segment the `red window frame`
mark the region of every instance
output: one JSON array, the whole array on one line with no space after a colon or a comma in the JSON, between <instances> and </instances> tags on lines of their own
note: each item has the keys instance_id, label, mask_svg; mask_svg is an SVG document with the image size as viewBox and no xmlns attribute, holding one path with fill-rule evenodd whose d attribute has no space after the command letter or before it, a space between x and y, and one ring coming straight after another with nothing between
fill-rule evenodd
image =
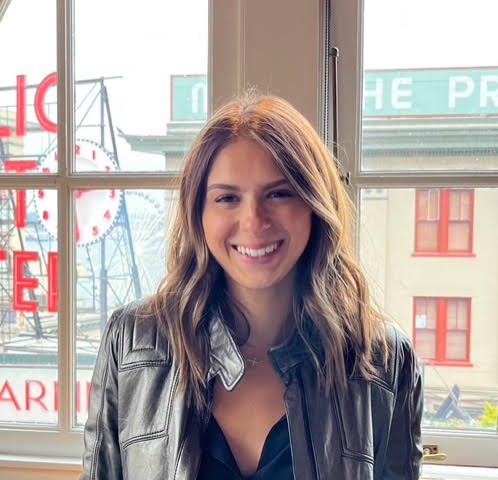
<instances>
[{"instance_id":1,"label":"red window frame","mask_svg":"<svg viewBox=\"0 0 498 480\"><path fill-rule=\"evenodd\" d=\"M474 204L474 189L417 189L415 200L415 227L414 256L473 256ZM451 246L457 237L458 230L466 227L467 233L466 248L457 248ZM425 246L432 241L434 246ZM469 196L465 200L464 196ZM431 239L432 234L435 238Z\"/></svg>"},{"instance_id":2,"label":"red window frame","mask_svg":"<svg viewBox=\"0 0 498 480\"><path fill-rule=\"evenodd\" d=\"M471 313L471 299L464 297L413 297L413 344L418 356L426 364L456 366L472 366L470 359ZM457 336L464 336L464 342L459 346L464 348L464 355L460 358L454 358L449 351L448 342ZM432 334L434 343L430 345L422 345L422 338L429 338ZM434 351L433 355L424 354L424 349L426 352L428 347ZM420 316L426 314L425 324L421 323Z\"/></svg>"}]
</instances>

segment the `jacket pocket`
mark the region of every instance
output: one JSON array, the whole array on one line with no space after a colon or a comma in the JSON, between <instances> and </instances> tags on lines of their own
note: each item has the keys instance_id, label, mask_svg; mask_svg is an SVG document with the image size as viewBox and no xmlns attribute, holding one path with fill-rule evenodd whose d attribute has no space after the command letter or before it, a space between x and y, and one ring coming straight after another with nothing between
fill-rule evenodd
<instances>
[{"instance_id":1,"label":"jacket pocket","mask_svg":"<svg viewBox=\"0 0 498 480\"><path fill-rule=\"evenodd\" d=\"M361 380L357 381L353 380L348 383L347 392L340 392L337 388L334 397L334 404L336 417L340 432L342 449L342 455L356 460L370 463L374 463L374 448L373 415L382 413L372 411L371 387L369 383Z\"/></svg>"},{"instance_id":2,"label":"jacket pocket","mask_svg":"<svg viewBox=\"0 0 498 480\"><path fill-rule=\"evenodd\" d=\"M151 362L131 363L119 371L119 436L121 446L126 449L130 444L143 441L167 437L175 393L178 381L178 375L176 369L171 368L171 364L165 361L161 362L156 360Z\"/></svg>"}]
</instances>

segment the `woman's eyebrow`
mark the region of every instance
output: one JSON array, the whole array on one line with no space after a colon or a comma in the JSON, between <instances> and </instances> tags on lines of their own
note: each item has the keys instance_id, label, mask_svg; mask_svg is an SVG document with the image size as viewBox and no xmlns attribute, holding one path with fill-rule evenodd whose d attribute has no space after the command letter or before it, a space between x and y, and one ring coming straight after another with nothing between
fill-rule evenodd
<instances>
[{"instance_id":1,"label":"woman's eyebrow","mask_svg":"<svg viewBox=\"0 0 498 480\"><path fill-rule=\"evenodd\" d=\"M208 185L207 190L208 191L215 189L220 189L234 191L239 191L241 190L240 186L223 183L215 183ZM287 179L283 178L269 183L261 186L260 188L263 190L267 190L284 185L290 185Z\"/></svg>"},{"instance_id":2,"label":"woman's eyebrow","mask_svg":"<svg viewBox=\"0 0 498 480\"><path fill-rule=\"evenodd\" d=\"M221 183L213 183L215 184L208 185L207 190L208 191L215 189L229 190L234 191L238 191L241 189L240 188L234 185L227 184Z\"/></svg>"}]
</instances>

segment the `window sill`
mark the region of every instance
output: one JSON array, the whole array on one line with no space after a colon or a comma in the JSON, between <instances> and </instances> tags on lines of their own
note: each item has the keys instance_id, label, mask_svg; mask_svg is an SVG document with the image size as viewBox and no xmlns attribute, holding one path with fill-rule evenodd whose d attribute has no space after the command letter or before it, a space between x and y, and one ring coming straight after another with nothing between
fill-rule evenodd
<instances>
[{"instance_id":1,"label":"window sill","mask_svg":"<svg viewBox=\"0 0 498 480\"><path fill-rule=\"evenodd\" d=\"M72 460L68 459L45 458L10 456L0 455L0 479L22 478L29 479L27 478L39 479L44 478L47 473L53 476L45 478L59 478L72 479L77 479L81 473L81 461L76 459ZM498 468L466 467L443 465L424 464L421 480L477 480L498 479ZM15 477L11 476L15 473Z\"/></svg>"},{"instance_id":2,"label":"window sill","mask_svg":"<svg viewBox=\"0 0 498 480\"><path fill-rule=\"evenodd\" d=\"M81 474L82 468L80 459L28 456L6 455L0 454L0 480L11 480L14 478L20 480L78 480Z\"/></svg>"},{"instance_id":3,"label":"window sill","mask_svg":"<svg viewBox=\"0 0 498 480\"><path fill-rule=\"evenodd\" d=\"M411 257L424 258L475 258L477 254L470 252L413 252Z\"/></svg>"},{"instance_id":4,"label":"window sill","mask_svg":"<svg viewBox=\"0 0 498 480\"><path fill-rule=\"evenodd\" d=\"M498 479L498 468L465 467L461 467L444 465L423 464L423 472L421 480L477 480Z\"/></svg>"},{"instance_id":5,"label":"window sill","mask_svg":"<svg viewBox=\"0 0 498 480\"><path fill-rule=\"evenodd\" d=\"M475 366L472 362L464 361L455 361L447 360L449 361L435 360L429 360L421 359L421 363L425 366L438 366L457 367L461 367L470 368Z\"/></svg>"}]
</instances>

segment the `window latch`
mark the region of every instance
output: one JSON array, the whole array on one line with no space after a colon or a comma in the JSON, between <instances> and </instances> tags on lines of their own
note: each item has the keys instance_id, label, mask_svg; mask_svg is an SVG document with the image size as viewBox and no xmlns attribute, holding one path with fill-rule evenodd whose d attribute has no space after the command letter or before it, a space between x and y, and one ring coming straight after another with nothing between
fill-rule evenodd
<instances>
[{"instance_id":1,"label":"window latch","mask_svg":"<svg viewBox=\"0 0 498 480\"><path fill-rule=\"evenodd\" d=\"M447 457L446 453L439 452L439 448L438 445L430 444L432 445L423 445L423 460L424 462L443 461L447 459Z\"/></svg>"}]
</instances>

